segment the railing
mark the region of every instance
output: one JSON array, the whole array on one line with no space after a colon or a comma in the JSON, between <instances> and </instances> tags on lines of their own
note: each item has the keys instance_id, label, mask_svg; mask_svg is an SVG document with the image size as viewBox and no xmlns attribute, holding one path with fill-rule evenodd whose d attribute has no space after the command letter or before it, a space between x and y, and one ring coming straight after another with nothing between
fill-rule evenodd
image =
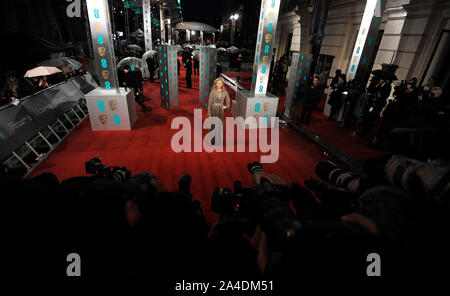
<instances>
[{"instance_id":1,"label":"railing","mask_svg":"<svg viewBox=\"0 0 450 296\"><path fill-rule=\"evenodd\" d=\"M35 94L22 98L17 105L11 103L0 108L0 158L3 164L10 168L21 167L25 169L24 175L29 174L52 150L80 123L88 116L87 106L85 102L85 95L98 86L89 73L82 76L76 77L35 93Z\"/></svg>"}]
</instances>

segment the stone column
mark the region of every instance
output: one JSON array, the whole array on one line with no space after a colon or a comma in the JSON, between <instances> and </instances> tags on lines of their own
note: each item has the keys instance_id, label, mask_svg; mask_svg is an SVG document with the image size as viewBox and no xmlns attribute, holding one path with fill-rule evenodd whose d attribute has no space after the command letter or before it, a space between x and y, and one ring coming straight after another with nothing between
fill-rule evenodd
<instances>
[{"instance_id":1,"label":"stone column","mask_svg":"<svg viewBox=\"0 0 450 296\"><path fill-rule=\"evenodd\" d=\"M152 49L152 42L151 21L151 11L150 0L144 0L143 3L143 17L144 31L145 47L145 51L148 51Z\"/></svg>"}]
</instances>

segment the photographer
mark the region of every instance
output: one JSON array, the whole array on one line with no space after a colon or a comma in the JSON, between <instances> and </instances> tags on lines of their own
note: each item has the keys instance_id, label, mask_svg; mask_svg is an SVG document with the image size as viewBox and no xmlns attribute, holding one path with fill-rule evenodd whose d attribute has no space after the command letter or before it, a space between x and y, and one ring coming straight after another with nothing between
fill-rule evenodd
<instances>
[{"instance_id":1,"label":"photographer","mask_svg":"<svg viewBox=\"0 0 450 296\"><path fill-rule=\"evenodd\" d=\"M221 213L220 219L213 229L212 234L213 241L229 241L233 238L234 245L240 240L242 251L248 252L240 239L244 236L255 251L254 262L264 277L282 279L286 279L301 276L313 277L318 275L325 276L333 276L336 270L345 275L355 274L364 275L363 267L364 261L361 256L367 252L369 245L373 248L373 242L378 240L376 236L378 232L377 226L370 220L357 213L351 205L346 203L346 198L336 195L335 200L331 197L322 201L317 200L309 190L295 183L290 183L276 175L264 173L260 164L254 163L248 165L249 169L253 176L256 185L252 188L244 188L236 182L234 192L224 189L216 189L213 195L212 202L213 211ZM335 201L342 205L335 208ZM290 202L292 202L295 212L291 209Z\"/></svg>"},{"instance_id":2,"label":"photographer","mask_svg":"<svg viewBox=\"0 0 450 296\"><path fill-rule=\"evenodd\" d=\"M346 87L346 78L344 74L340 74L337 79L337 83L332 83L331 85L333 89L333 91L330 95L330 100L329 98L328 103L331 107L330 116L329 114L328 121L330 121L337 120L339 110L341 106L343 93L345 91ZM333 78L334 79L337 77Z\"/></svg>"},{"instance_id":3,"label":"photographer","mask_svg":"<svg viewBox=\"0 0 450 296\"><path fill-rule=\"evenodd\" d=\"M418 92L413 83L407 83L406 87L402 93L397 93L397 94L392 101L388 101L386 105L382 110L380 114L381 119L381 123L377 135L373 140L372 144L379 146L384 142L388 140L389 134L394 128L399 126L409 111L414 105L418 103Z\"/></svg>"},{"instance_id":4,"label":"photographer","mask_svg":"<svg viewBox=\"0 0 450 296\"><path fill-rule=\"evenodd\" d=\"M178 191L169 192L166 188L154 175L144 172L138 173L132 176L130 172L123 167L100 168L100 164L94 160L98 173L104 175L88 185L80 191L80 210L77 214L80 224L85 226L80 234L80 240L85 242L84 247L91 264L91 277L102 277L106 275L129 278L147 278L151 275L156 281L161 279L185 277L191 274L199 275L206 270L205 266L206 262L205 239L209 228L203 215L200 203L192 200L189 188L190 184L190 176L181 177ZM106 262L112 255L116 260L111 263Z\"/></svg>"},{"instance_id":5,"label":"photographer","mask_svg":"<svg viewBox=\"0 0 450 296\"><path fill-rule=\"evenodd\" d=\"M134 97L136 102L141 106L144 112L150 111L149 110L149 108L142 102L140 98L142 95L143 90L142 81L142 75L140 71L141 70L135 71L131 71L131 69L129 65L125 65L123 70L123 74L119 76L120 80L120 85L123 87L128 87L133 88Z\"/></svg>"}]
</instances>

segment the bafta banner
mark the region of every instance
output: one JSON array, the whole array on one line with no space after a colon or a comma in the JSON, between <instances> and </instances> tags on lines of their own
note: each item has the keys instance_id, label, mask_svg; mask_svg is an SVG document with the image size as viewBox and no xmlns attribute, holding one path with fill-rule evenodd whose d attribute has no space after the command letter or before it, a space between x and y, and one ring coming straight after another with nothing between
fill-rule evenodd
<instances>
[{"instance_id":1,"label":"bafta banner","mask_svg":"<svg viewBox=\"0 0 450 296\"><path fill-rule=\"evenodd\" d=\"M144 30L145 48L145 52L146 52L152 49L152 41L151 20L151 9L150 0L143 0L143 18Z\"/></svg>"},{"instance_id":2,"label":"bafta banner","mask_svg":"<svg viewBox=\"0 0 450 296\"><path fill-rule=\"evenodd\" d=\"M382 13L385 6L385 0L367 0L367 1L363 16L350 63L347 72L347 81L355 78L356 77L363 80L367 79L369 74L368 71L371 69L368 69L369 59L373 50L375 41L377 36L382 17Z\"/></svg>"},{"instance_id":3,"label":"bafta banner","mask_svg":"<svg viewBox=\"0 0 450 296\"><path fill-rule=\"evenodd\" d=\"M0 160L4 161L3 160L10 156L11 152L15 150L16 146L20 146L14 143L14 142L4 130L0 128Z\"/></svg>"},{"instance_id":4,"label":"bafta banner","mask_svg":"<svg viewBox=\"0 0 450 296\"><path fill-rule=\"evenodd\" d=\"M168 109L174 108L178 106L178 86L177 63L177 47L172 45L160 45L158 48L158 55L159 59L158 61L160 72L160 81L161 105Z\"/></svg>"},{"instance_id":5,"label":"bafta banner","mask_svg":"<svg viewBox=\"0 0 450 296\"><path fill-rule=\"evenodd\" d=\"M261 0L261 6L256 47L251 88L251 93L257 96L260 95L264 96L267 91L267 87L273 51L273 46L275 42L276 30L279 12L280 0Z\"/></svg>"},{"instance_id":6,"label":"bafta banner","mask_svg":"<svg viewBox=\"0 0 450 296\"><path fill-rule=\"evenodd\" d=\"M37 135L41 128L41 126L37 119L33 114L28 111L22 103L19 103L17 106L11 105L4 109L0 111L0 127L11 141L17 145L12 148L17 149L21 145L32 138Z\"/></svg>"},{"instance_id":7,"label":"bafta banner","mask_svg":"<svg viewBox=\"0 0 450 296\"><path fill-rule=\"evenodd\" d=\"M289 80L286 94L286 98L284 114L287 118L291 118L292 113L294 110L295 106L299 101L303 99L302 94L306 92L307 84L310 70L310 66L312 59L312 54L294 53L292 57Z\"/></svg>"},{"instance_id":8,"label":"bafta banner","mask_svg":"<svg viewBox=\"0 0 450 296\"><path fill-rule=\"evenodd\" d=\"M99 74L100 86L102 89L111 90L116 90L118 86L117 74L115 62L115 57L111 31L111 25L107 0L86 0L88 12L91 34L96 66Z\"/></svg>"},{"instance_id":9,"label":"bafta banner","mask_svg":"<svg viewBox=\"0 0 450 296\"><path fill-rule=\"evenodd\" d=\"M211 89L216 78L217 54L217 48L211 48L202 46L199 53L200 57L199 61L200 65L200 93L199 91L200 98L199 103L202 108L207 108L209 99L209 93Z\"/></svg>"}]
</instances>

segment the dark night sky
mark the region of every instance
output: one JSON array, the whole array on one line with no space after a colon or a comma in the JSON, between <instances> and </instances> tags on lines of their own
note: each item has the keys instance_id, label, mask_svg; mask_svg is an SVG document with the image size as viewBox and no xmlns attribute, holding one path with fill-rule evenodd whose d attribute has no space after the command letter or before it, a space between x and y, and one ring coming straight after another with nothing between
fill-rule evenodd
<instances>
[{"instance_id":1,"label":"dark night sky","mask_svg":"<svg viewBox=\"0 0 450 296\"><path fill-rule=\"evenodd\" d=\"M227 0L181 0L183 17L185 21L197 21L206 23L211 25L217 28L220 28L221 20L221 2Z\"/></svg>"}]
</instances>

